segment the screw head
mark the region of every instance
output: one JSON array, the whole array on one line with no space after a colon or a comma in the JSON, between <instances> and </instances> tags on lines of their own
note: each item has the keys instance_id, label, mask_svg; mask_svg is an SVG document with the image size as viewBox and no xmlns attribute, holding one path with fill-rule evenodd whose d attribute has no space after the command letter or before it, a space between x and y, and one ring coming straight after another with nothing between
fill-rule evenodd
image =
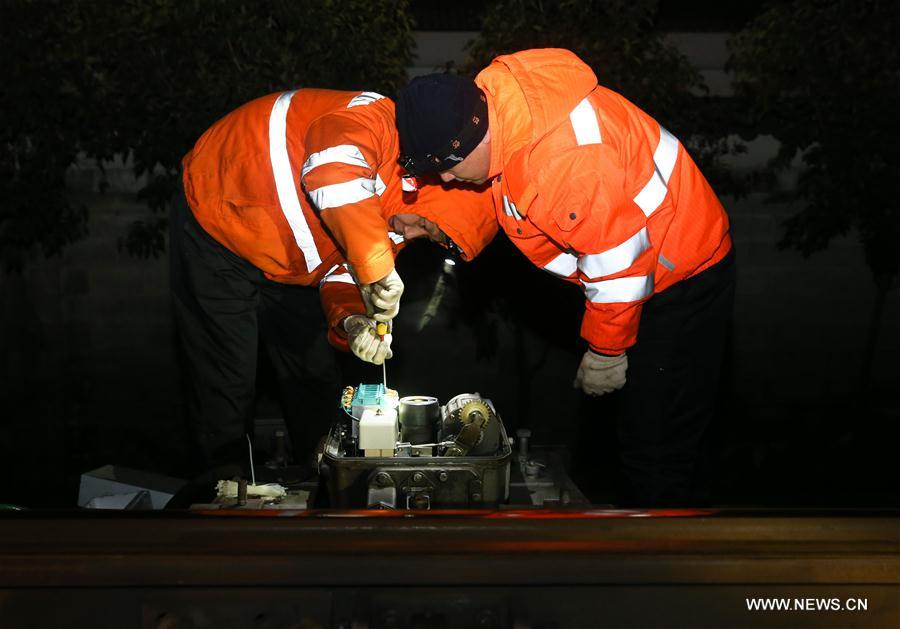
<instances>
[{"instance_id":1,"label":"screw head","mask_svg":"<svg viewBox=\"0 0 900 629\"><path fill-rule=\"evenodd\" d=\"M447 473L448 472L441 471L443 472L440 472L438 477L441 482L445 482L447 481L449 477Z\"/></svg>"},{"instance_id":2,"label":"screw head","mask_svg":"<svg viewBox=\"0 0 900 629\"><path fill-rule=\"evenodd\" d=\"M416 482L420 482L424 479L424 475L420 472L416 472L413 476L413 480Z\"/></svg>"}]
</instances>

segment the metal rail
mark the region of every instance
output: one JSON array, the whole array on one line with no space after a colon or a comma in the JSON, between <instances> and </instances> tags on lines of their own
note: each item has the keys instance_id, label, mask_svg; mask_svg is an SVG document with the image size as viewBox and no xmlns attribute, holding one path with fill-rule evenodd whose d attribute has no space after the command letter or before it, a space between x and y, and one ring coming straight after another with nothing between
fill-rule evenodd
<instances>
[{"instance_id":1,"label":"metal rail","mask_svg":"<svg viewBox=\"0 0 900 629\"><path fill-rule=\"evenodd\" d=\"M69 514L9 513L0 517L0 603L0 626L15 626L17 609L46 614L39 601L55 599L83 614L105 601L129 613L153 600L161 614L184 614L191 605L241 601L254 610L262 600L306 600L334 626L337 610L347 610L354 622L388 600L401 616L429 603L435 610L455 599L458 606L444 610L448 615L474 601L499 618L497 626L510 626L518 618L570 619L559 626L588 626L597 613L614 614L627 599L638 605L622 622L629 626L653 626L690 607L691 626L737 626L750 621L743 598L764 595L865 597L870 609L856 616L792 615L790 626L900 626L900 554L900 520L897 512L786 513L699 511L587 511L507 510L472 512L257 512ZM765 616L755 615L748 626L765 626Z\"/></svg>"}]
</instances>

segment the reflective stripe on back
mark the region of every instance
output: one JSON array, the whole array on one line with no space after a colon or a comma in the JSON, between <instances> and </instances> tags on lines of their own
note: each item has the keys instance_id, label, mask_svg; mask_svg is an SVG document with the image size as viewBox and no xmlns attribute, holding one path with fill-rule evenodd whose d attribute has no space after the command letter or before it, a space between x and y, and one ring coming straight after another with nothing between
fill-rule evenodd
<instances>
[{"instance_id":1,"label":"reflective stripe on back","mask_svg":"<svg viewBox=\"0 0 900 629\"><path fill-rule=\"evenodd\" d=\"M625 277L594 282L582 282L587 299L593 303L624 303L637 301L652 295L654 288L654 279L652 274L646 276L630 277Z\"/></svg>"},{"instance_id":2,"label":"reflective stripe on back","mask_svg":"<svg viewBox=\"0 0 900 629\"><path fill-rule=\"evenodd\" d=\"M584 98L572 111L569 116L578 145L595 144L599 144L602 142L600 130L595 110L587 98Z\"/></svg>"},{"instance_id":3,"label":"reflective stripe on back","mask_svg":"<svg viewBox=\"0 0 900 629\"><path fill-rule=\"evenodd\" d=\"M660 125L660 141L653 155L654 169L649 180L638 194L634 198L635 203L640 207L647 218L660 206L668 191L667 185L677 159L679 143L677 139Z\"/></svg>"},{"instance_id":4,"label":"reflective stripe on back","mask_svg":"<svg viewBox=\"0 0 900 629\"><path fill-rule=\"evenodd\" d=\"M306 262L307 271L311 272L321 264L321 259L312 234L304 215L293 176L287 147L286 122L288 111L295 91L282 93L276 100L271 111L269 123L269 149L276 189L281 209L289 224L296 242L302 253Z\"/></svg>"}]
</instances>

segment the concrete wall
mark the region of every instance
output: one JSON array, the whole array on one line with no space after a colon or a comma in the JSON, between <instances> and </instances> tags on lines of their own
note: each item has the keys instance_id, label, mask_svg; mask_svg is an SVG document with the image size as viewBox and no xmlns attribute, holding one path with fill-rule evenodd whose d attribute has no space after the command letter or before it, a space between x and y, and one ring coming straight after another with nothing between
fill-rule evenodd
<instances>
[{"instance_id":1,"label":"concrete wall","mask_svg":"<svg viewBox=\"0 0 900 629\"><path fill-rule=\"evenodd\" d=\"M185 455L182 408L168 298L167 260L139 260L117 251L117 241L131 221L150 213L135 196L140 186L124 163L107 168L110 188L98 191L99 173L87 165L71 170L72 197L90 207L90 235L51 260L36 253L22 276L0 274L0 398L4 399L7 431L0 452L7 463L26 449L57 473L61 484L71 484L79 472L110 462L177 474L174 462ZM809 259L776 249L781 222L793 208L766 204L759 194L742 200L724 199L732 219L739 271L731 381L735 411L755 424L734 428L733 444L760 444L762 429L789 427L816 430L818 413L852 398L874 292L861 249L853 235L833 243L828 250ZM569 349L546 345L530 331L510 329L497 314L498 352L491 360L475 358L475 341L466 330L441 317L418 339L414 329L431 293L430 286L411 290L404 309L408 331L397 343L407 357L428 346L432 352L397 364L395 377L422 393L447 394L479 389L510 409L531 409L530 423L571 412L578 403L570 388L578 357ZM900 295L896 288L889 297L877 359L875 398L889 417L900 415L894 396L900 374ZM720 94L728 90L723 70L724 34L676 34L671 37L698 65ZM461 45L472 34L431 32L418 34L420 58L410 74L428 72L450 60L462 61ZM519 333L534 364L534 379L524 391L513 375L522 359ZM764 161L775 145L763 139L734 167L745 168ZM427 380L437 360L460 365L454 376L438 384ZM569 427L561 422L543 428L546 437L559 440ZM801 408L805 423L798 425L794 419Z\"/></svg>"}]
</instances>

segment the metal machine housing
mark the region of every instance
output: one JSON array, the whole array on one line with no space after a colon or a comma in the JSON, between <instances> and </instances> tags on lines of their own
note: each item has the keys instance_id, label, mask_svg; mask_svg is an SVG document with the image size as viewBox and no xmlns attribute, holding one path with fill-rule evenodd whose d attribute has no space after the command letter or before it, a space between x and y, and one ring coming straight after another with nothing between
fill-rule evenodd
<instances>
[{"instance_id":1,"label":"metal machine housing","mask_svg":"<svg viewBox=\"0 0 900 629\"><path fill-rule=\"evenodd\" d=\"M440 409L444 426L450 425L454 409L458 419L460 402L483 401L491 411L492 437L496 439L496 447L487 452L474 448L462 455L450 456L445 455L423 456L419 447L398 447L392 456L367 456L353 447L357 429L354 421L342 420L332 426L322 446L319 470L323 488L327 491L329 506L338 508L430 509L494 507L509 499L511 446L502 421L489 400L484 400L476 393L457 396ZM454 448L444 448L449 453Z\"/></svg>"}]
</instances>

